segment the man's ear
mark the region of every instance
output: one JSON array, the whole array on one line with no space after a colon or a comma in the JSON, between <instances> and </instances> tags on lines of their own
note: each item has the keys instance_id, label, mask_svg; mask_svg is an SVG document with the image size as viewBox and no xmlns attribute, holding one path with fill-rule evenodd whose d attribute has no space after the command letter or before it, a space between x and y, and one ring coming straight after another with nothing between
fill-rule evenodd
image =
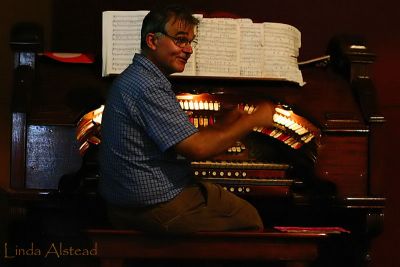
<instances>
[{"instance_id":1,"label":"man's ear","mask_svg":"<svg viewBox=\"0 0 400 267\"><path fill-rule=\"evenodd\" d=\"M157 46L158 39L156 35L153 33L148 33L146 36L146 43L149 48L149 49L154 50L156 50Z\"/></svg>"}]
</instances>

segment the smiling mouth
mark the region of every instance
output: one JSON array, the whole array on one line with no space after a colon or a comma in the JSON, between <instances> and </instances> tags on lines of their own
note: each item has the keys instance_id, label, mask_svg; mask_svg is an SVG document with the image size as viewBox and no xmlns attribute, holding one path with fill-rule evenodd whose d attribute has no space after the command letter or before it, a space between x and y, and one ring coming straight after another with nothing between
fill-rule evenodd
<instances>
[{"instance_id":1,"label":"smiling mouth","mask_svg":"<svg viewBox=\"0 0 400 267\"><path fill-rule=\"evenodd\" d=\"M186 64L188 60L189 59L184 58L180 58L182 57L178 58L179 60L184 62Z\"/></svg>"}]
</instances>

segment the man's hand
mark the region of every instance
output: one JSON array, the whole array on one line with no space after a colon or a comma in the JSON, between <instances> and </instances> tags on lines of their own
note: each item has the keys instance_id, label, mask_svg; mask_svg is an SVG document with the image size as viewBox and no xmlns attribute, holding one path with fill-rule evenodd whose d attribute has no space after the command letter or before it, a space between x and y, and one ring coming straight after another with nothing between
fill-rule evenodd
<instances>
[{"instance_id":1,"label":"man's hand","mask_svg":"<svg viewBox=\"0 0 400 267\"><path fill-rule=\"evenodd\" d=\"M275 112L275 104L274 104L270 102L266 101L258 104L254 111L253 111L251 115L254 123L256 127L268 127L266 128L272 127L273 121L273 115Z\"/></svg>"},{"instance_id":2,"label":"man's hand","mask_svg":"<svg viewBox=\"0 0 400 267\"><path fill-rule=\"evenodd\" d=\"M214 126L221 128L226 127L238 120L245 112L244 111L237 108L237 107L224 114L224 115L217 118L217 124Z\"/></svg>"},{"instance_id":3,"label":"man's hand","mask_svg":"<svg viewBox=\"0 0 400 267\"><path fill-rule=\"evenodd\" d=\"M212 157L225 151L237 141L241 139L249 133L256 127L271 127L273 119L272 117L275 111L275 105L269 102L262 102L257 107L250 115L238 109L231 111L224 119L218 120L216 124L204 128L175 145L175 148L178 153L192 160L200 160Z\"/></svg>"}]
</instances>

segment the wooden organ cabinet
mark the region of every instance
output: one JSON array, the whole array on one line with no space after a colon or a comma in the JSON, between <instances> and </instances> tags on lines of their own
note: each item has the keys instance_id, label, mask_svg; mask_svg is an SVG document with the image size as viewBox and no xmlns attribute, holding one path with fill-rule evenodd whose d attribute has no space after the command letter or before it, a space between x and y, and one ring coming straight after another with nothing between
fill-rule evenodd
<instances>
[{"instance_id":1,"label":"wooden organ cabinet","mask_svg":"<svg viewBox=\"0 0 400 267\"><path fill-rule=\"evenodd\" d=\"M369 66L374 60L374 56L362 42L344 38L334 38L327 49L331 59L323 64L312 64L301 68L306 84L301 87L291 82L256 79L188 77L171 77L178 100L194 124L203 128L217 120L226 110L239 105L248 112L262 99L268 99L280 104L281 108L277 114L275 132L256 130L224 154L204 162L193 162L194 176L223 184L227 189L248 199L258 208L267 226L340 227L349 231L345 238L340 238L322 253L341 262L343 258L357 266L368 261L368 248L370 240L382 230L384 199L381 194L381 179L377 170L379 163L378 150L380 131L384 118L377 112L375 102L375 90L369 74ZM58 62L40 54L40 35L23 27L13 31L11 46L15 56L15 71L12 113L12 149L10 186L6 191L15 218L19 220L32 220L47 227L51 220L44 219L56 214L69 214L63 222L78 229L103 224L101 211L93 206L99 203L96 196L96 181L99 177L96 160L96 146L91 144L83 157L79 154L79 143L76 139L76 126L81 117L102 105L112 78L100 78L99 64L79 64ZM294 129L286 122L292 117L304 130Z\"/></svg>"}]
</instances>

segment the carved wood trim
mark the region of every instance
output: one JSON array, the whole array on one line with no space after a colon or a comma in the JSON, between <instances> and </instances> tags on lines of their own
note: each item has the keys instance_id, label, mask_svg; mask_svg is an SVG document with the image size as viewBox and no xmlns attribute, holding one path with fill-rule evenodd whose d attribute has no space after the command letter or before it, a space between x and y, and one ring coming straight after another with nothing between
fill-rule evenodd
<instances>
[{"instance_id":1,"label":"carved wood trim","mask_svg":"<svg viewBox=\"0 0 400 267\"><path fill-rule=\"evenodd\" d=\"M17 112L18 113L12 113L12 126L11 149L11 179L10 184L13 189L23 189L25 186L25 176L26 156L25 152L26 144L26 114Z\"/></svg>"}]
</instances>

